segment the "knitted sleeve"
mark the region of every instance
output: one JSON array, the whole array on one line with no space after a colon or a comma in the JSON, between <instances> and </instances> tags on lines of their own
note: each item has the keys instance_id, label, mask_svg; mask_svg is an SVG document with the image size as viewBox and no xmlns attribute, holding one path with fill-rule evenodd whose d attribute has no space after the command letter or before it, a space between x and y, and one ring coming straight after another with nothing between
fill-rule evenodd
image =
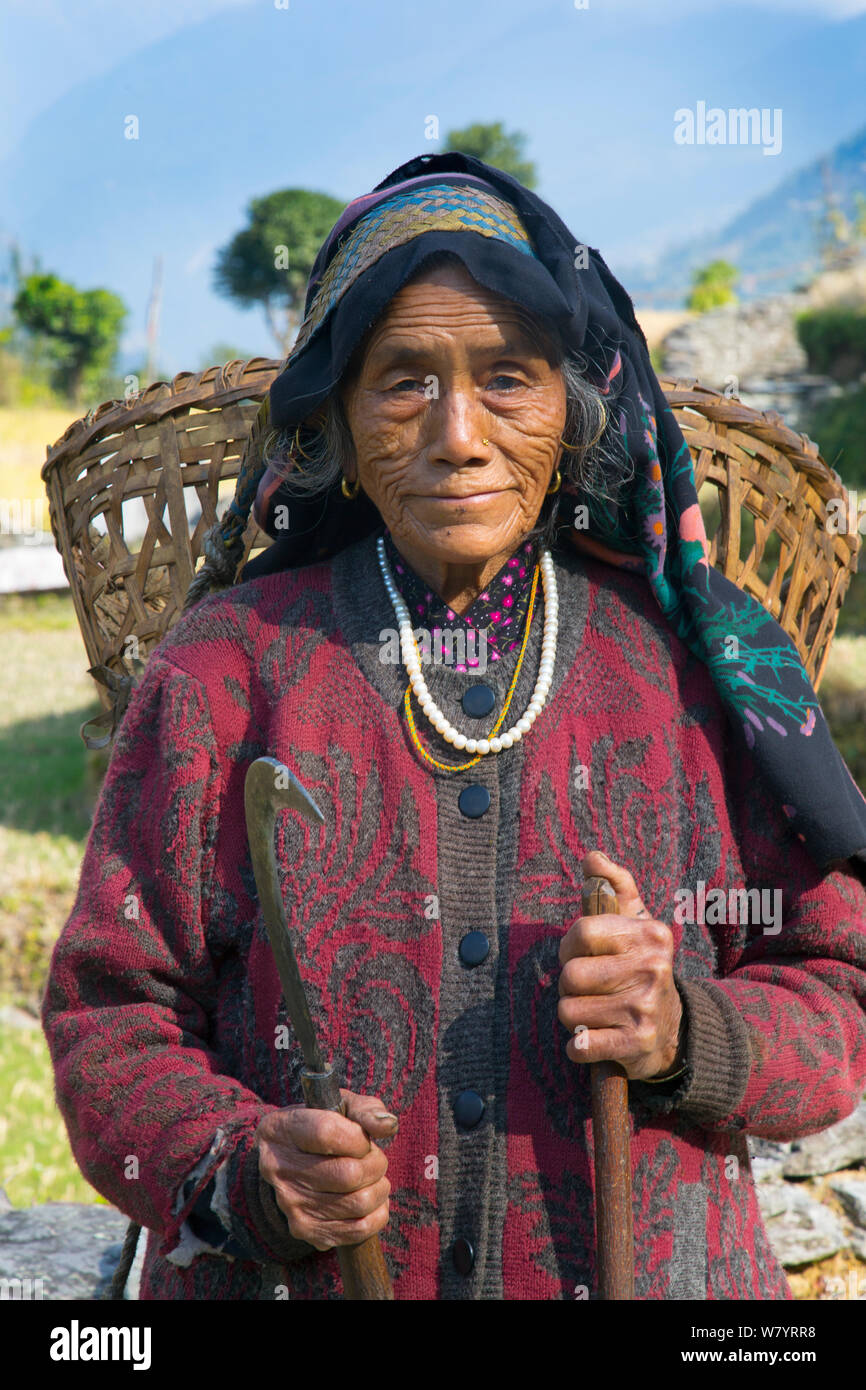
<instances>
[{"instance_id":1,"label":"knitted sleeve","mask_svg":"<svg viewBox=\"0 0 866 1390\"><path fill-rule=\"evenodd\" d=\"M687 1025L686 1074L669 1094L650 1096L653 1087L641 1086L641 1100L656 1109L690 1112L704 1128L747 1133L787 1141L822 1130L854 1111L866 1086L866 887L853 861L839 861L822 872L789 826L784 812L765 785L750 755L743 750L729 774L729 800L743 871L728 874L729 886L700 909L717 946L718 970L711 979L676 978Z\"/></svg>"},{"instance_id":2,"label":"knitted sleeve","mask_svg":"<svg viewBox=\"0 0 866 1390\"><path fill-rule=\"evenodd\" d=\"M219 1169L231 1208L233 1232L254 1259L286 1261L312 1248L292 1239L270 1188L259 1179L254 1133L260 1118L273 1107L223 1071L208 1038L219 983L205 939L220 805L220 764L204 685L156 652L151 656L123 717L94 813L73 910L55 946L42 1007L42 1021L54 1066L56 1094L78 1166L94 1188L137 1222L162 1236L158 1253L168 1256L180 1243L187 1218Z\"/></svg>"}]
</instances>

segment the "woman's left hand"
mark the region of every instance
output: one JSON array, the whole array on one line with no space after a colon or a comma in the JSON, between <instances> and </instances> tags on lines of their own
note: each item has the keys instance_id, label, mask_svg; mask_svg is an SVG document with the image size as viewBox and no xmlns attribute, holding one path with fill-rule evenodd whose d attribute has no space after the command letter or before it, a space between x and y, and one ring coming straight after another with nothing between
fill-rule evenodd
<instances>
[{"instance_id":1,"label":"woman's left hand","mask_svg":"<svg viewBox=\"0 0 866 1390\"><path fill-rule=\"evenodd\" d=\"M618 1061L632 1080L662 1077L683 1064L677 1048L683 1007L673 976L674 939L670 927L652 918L641 900L631 874L594 850L581 861L584 874L606 877L616 894L619 913L579 917L561 940L558 1017L572 1035L566 1046L566 1055L574 1062Z\"/></svg>"}]
</instances>

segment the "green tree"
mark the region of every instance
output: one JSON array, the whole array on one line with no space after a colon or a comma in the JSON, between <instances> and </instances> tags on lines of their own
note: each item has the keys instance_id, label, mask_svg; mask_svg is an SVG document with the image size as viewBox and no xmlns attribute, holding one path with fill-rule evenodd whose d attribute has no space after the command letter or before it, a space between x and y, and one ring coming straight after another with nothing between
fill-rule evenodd
<instances>
[{"instance_id":1,"label":"green tree","mask_svg":"<svg viewBox=\"0 0 866 1390\"><path fill-rule=\"evenodd\" d=\"M716 260L692 272L692 287L684 306L696 314L705 314L707 309L720 309L721 304L737 304L737 296L734 292L734 284L740 276L740 271L728 261Z\"/></svg>"},{"instance_id":2,"label":"green tree","mask_svg":"<svg viewBox=\"0 0 866 1390\"><path fill-rule=\"evenodd\" d=\"M796 318L796 328L799 340L806 353L810 370L831 377L844 384L860 381L866 373L866 312L843 304L832 305L804 312Z\"/></svg>"},{"instance_id":3,"label":"green tree","mask_svg":"<svg viewBox=\"0 0 866 1390\"><path fill-rule=\"evenodd\" d=\"M329 195L302 189L285 189L251 201L247 211L248 225L240 231L218 252L214 282L217 292L243 306L261 305L270 328L283 356L287 353L302 317L306 285L320 245L343 210L344 204Z\"/></svg>"},{"instance_id":4,"label":"green tree","mask_svg":"<svg viewBox=\"0 0 866 1390\"><path fill-rule=\"evenodd\" d=\"M79 402L85 387L94 387L109 373L117 353L122 326L127 316L126 306L118 296L105 289L80 290L52 274L37 272L25 276L19 283L12 307L14 316L21 327L41 341L49 358L52 384L75 404Z\"/></svg>"},{"instance_id":5,"label":"green tree","mask_svg":"<svg viewBox=\"0 0 866 1390\"><path fill-rule=\"evenodd\" d=\"M476 157L513 176L529 188L535 188L537 181L536 163L525 158L526 135L518 131L506 132L502 122L488 123L475 123L466 127L449 131L445 137L445 148Z\"/></svg>"},{"instance_id":6,"label":"green tree","mask_svg":"<svg viewBox=\"0 0 866 1390\"><path fill-rule=\"evenodd\" d=\"M737 301L733 286L739 276L737 269L727 261L718 259L692 273L692 289L686 301L686 307L691 311L699 313Z\"/></svg>"}]
</instances>

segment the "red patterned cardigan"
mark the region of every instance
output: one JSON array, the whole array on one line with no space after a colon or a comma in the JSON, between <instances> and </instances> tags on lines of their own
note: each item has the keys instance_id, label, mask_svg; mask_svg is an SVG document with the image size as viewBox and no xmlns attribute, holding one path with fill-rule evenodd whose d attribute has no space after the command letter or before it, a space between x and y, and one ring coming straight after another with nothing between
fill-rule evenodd
<instances>
[{"instance_id":1,"label":"red patterned cardigan","mask_svg":"<svg viewBox=\"0 0 866 1390\"><path fill-rule=\"evenodd\" d=\"M556 554L561 626L553 684L544 711L525 740L462 774L432 770L411 747L402 710L404 669L383 660L381 633L395 625L369 537L326 563L255 579L208 598L178 622L151 656L119 730L90 833L74 908L56 947L42 1013L76 1161L95 1188L150 1231L141 1297L167 1299L331 1298L341 1291L337 1260L293 1239L258 1166L252 1134L265 1110L301 1102L298 1045L277 1046L285 1011L255 893L245 832L242 785L250 760L266 752L284 761L310 790L327 819L321 831L281 812L276 839L284 899L320 1035L351 1089L378 1095L402 1120L388 1151L392 1210L383 1241L398 1299L569 1299L596 1292L588 1070L564 1057L566 1034L556 1017L559 937L580 913L580 857L596 846L631 870L648 909L676 932L675 975L688 1022L686 1075L664 1087L630 1084L638 1298L790 1299L790 1288L765 1235L750 1170L746 1134L789 1140L822 1129L853 1111L866 1085L866 889L848 861L823 874L812 863L733 734L707 671L669 630L642 579L573 553ZM677 889L780 889L784 923L775 934L746 923L675 922ZM433 698L459 726L461 693L478 678L440 665L426 668ZM527 705L540 659L541 621L535 621L513 701L515 711ZM206 1189L228 1243L203 1238L193 1219ZM462 815L456 798L471 781L490 792L490 810L475 819ZM480 965L464 966L457 946L470 930L484 931L492 949ZM484 1100L483 1118L470 1129L455 1119L454 1098L469 1088ZM514 655L484 673L497 698L492 725L514 671ZM455 752L422 722L426 747L446 763ZM460 1239L474 1248L472 1269L452 1257Z\"/></svg>"}]
</instances>

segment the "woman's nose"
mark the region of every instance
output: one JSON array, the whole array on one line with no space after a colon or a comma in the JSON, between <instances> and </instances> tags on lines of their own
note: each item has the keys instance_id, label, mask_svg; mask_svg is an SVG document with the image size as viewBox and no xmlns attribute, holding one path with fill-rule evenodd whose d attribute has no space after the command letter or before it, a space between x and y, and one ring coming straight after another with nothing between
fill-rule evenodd
<instances>
[{"instance_id":1,"label":"woman's nose","mask_svg":"<svg viewBox=\"0 0 866 1390\"><path fill-rule=\"evenodd\" d=\"M429 456L431 460L457 465L488 456L484 436L488 423L487 412L478 400L473 390L453 385L444 390L440 384L439 395L431 401L431 438L429 446Z\"/></svg>"}]
</instances>

